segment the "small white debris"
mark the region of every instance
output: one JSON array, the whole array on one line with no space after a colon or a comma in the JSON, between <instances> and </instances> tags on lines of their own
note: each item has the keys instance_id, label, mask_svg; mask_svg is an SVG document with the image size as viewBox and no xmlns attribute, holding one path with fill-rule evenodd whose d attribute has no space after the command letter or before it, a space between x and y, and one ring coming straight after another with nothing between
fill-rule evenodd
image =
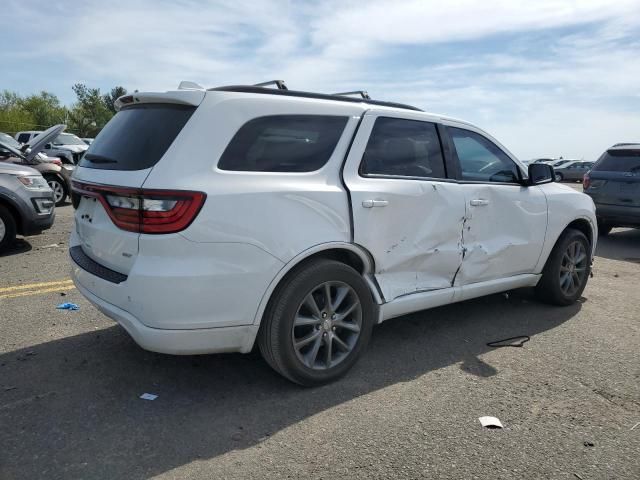
<instances>
[{"instance_id":1,"label":"small white debris","mask_svg":"<svg viewBox=\"0 0 640 480\"><path fill-rule=\"evenodd\" d=\"M630 430L633 430L640 425L640 422L636 423L633 427L632 426Z\"/></svg>"},{"instance_id":2,"label":"small white debris","mask_svg":"<svg viewBox=\"0 0 640 480\"><path fill-rule=\"evenodd\" d=\"M156 399L159 396L157 395L148 393L144 393L139 397L140 399L149 400L151 401Z\"/></svg>"},{"instance_id":3,"label":"small white debris","mask_svg":"<svg viewBox=\"0 0 640 480\"><path fill-rule=\"evenodd\" d=\"M502 429L503 427L502 423L501 422L498 418L490 416L482 416L484 417L479 417L479 420L482 426L488 428L498 428Z\"/></svg>"}]
</instances>

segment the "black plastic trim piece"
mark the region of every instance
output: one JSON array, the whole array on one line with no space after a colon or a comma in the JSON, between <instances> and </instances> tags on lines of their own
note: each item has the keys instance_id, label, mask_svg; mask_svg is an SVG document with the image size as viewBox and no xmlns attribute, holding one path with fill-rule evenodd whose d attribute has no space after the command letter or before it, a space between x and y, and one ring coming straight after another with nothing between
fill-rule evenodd
<instances>
[{"instance_id":1,"label":"black plastic trim piece","mask_svg":"<svg viewBox=\"0 0 640 480\"><path fill-rule=\"evenodd\" d=\"M94 275L112 283L119 284L127 280L128 276L105 267L96 262L85 254L80 245L69 248L69 253L73 261L81 268Z\"/></svg>"},{"instance_id":2,"label":"black plastic trim piece","mask_svg":"<svg viewBox=\"0 0 640 480\"><path fill-rule=\"evenodd\" d=\"M207 89L210 91L223 91L245 93L251 93L297 97L337 101L352 103L363 103L369 105L373 105L390 107L416 111L422 111L421 109L408 105L399 103L357 98L336 95L290 90L284 90L242 85L236 85L232 86L225 86Z\"/></svg>"}]
</instances>

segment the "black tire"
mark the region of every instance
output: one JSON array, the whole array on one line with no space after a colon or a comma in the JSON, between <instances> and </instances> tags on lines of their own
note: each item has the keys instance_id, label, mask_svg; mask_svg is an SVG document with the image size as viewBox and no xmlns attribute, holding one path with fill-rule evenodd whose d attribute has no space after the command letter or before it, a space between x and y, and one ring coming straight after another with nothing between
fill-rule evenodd
<instances>
[{"instance_id":1,"label":"black tire","mask_svg":"<svg viewBox=\"0 0 640 480\"><path fill-rule=\"evenodd\" d=\"M356 362L369 342L375 319L375 305L368 286L359 273L348 265L333 260L319 259L305 264L295 270L275 292L264 315L258 336L259 348L264 358L271 367L289 380L304 386L315 386L332 382L343 376ZM327 367L323 370L311 368L302 361L294 346L294 321L307 297L318 288L328 282L343 284L351 289L349 295L355 295L354 300L359 301L361 322L359 333L351 348L336 365ZM335 335L329 331L328 336ZM321 328L318 326L309 328Z\"/></svg>"},{"instance_id":2,"label":"black tire","mask_svg":"<svg viewBox=\"0 0 640 480\"><path fill-rule=\"evenodd\" d=\"M558 182L562 182L564 179L563 175L560 173L555 173L555 181Z\"/></svg>"},{"instance_id":3,"label":"black tire","mask_svg":"<svg viewBox=\"0 0 640 480\"><path fill-rule=\"evenodd\" d=\"M0 204L0 219L2 228L0 228L0 231L4 230L4 233L0 239L0 252L4 251L7 248L14 243L16 234L16 221L11 212L7 208Z\"/></svg>"},{"instance_id":4,"label":"black tire","mask_svg":"<svg viewBox=\"0 0 640 480\"><path fill-rule=\"evenodd\" d=\"M66 186L64 181L56 175L44 175L45 179L53 191L55 196L56 189L60 189L61 195L57 201L54 202L56 207L60 206L64 204L67 198L68 194Z\"/></svg>"},{"instance_id":5,"label":"black tire","mask_svg":"<svg viewBox=\"0 0 640 480\"><path fill-rule=\"evenodd\" d=\"M565 230L556 243L544 267L541 278L536 288L536 294L538 299L546 303L563 306L570 305L574 303L581 297L591 272L591 244L585 235L580 231L570 228ZM577 289L575 291L567 292L561 287L561 275L567 275L561 270L566 270L563 264L565 256L569 247L575 243L573 242L578 242L582 244L586 256L581 264L584 264L584 271L580 271L579 282L576 282Z\"/></svg>"}]
</instances>

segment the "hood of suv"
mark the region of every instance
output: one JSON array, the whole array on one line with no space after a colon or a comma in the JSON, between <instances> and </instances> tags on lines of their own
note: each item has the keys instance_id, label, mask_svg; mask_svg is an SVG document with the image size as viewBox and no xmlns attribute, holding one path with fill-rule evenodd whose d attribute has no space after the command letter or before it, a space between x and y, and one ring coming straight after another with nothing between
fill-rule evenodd
<instances>
[{"instance_id":1,"label":"hood of suv","mask_svg":"<svg viewBox=\"0 0 640 480\"><path fill-rule=\"evenodd\" d=\"M24 155L28 161L31 161L38 153L44 149L45 145L49 143L59 135L66 127L66 125L60 124L49 128L32 139L27 145L30 150Z\"/></svg>"},{"instance_id":2,"label":"hood of suv","mask_svg":"<svg viewBox=\"0 0 640 480\"><path fill-rule=\"evenodd\" d=\"M24 165L2 162L0 162L0 174L23 175L41 175L38 171L34 169Z\"/></svg>"}]
</instances>

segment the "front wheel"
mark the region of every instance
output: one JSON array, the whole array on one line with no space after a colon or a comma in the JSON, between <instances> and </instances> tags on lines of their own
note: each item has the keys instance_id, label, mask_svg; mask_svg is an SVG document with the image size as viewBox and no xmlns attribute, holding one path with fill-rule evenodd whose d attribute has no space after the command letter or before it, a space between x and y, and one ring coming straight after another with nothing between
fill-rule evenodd
<instances>
[{"instance_id":1,"label":"front wheel","mask_svg":"<svg viewBox=\"0 0 640 480\"><path fill-rule=\"evenodd\" d=\"M541 278L536 288L536 293L539 299L544 302L564 306L572 304L580 298L586 286L591 270L591 245L586 236L580 231L568 228L559 238L548 259L543 270Z\"/></svg>"},{"instance_id":2,"label":"front wheel","mask_svg":"<svg viewBox=\"0 0 640 480\"><path fill-rule=\"evenodd\" d=\"M62 180L56 176L51 175L47 175L45 178L50 188L53 190L55 206L61 206L65 202L67 195L65 186Z\"/></svg>"},{"instance_id":3,"label":"front wheel","mask_svg":"<svg viewBox=\"0 0 640 480\"><path fill-rule=\"evenodd\" d=\"M563 180L563 175L560 173L556 173L555 176L555 181L558 182L562 182Z\"/></svg>"},{"instance_id":4,"label":"front wheel","mask_svg":"<svg viewBox=\"0 0 640 480\"><path fill-rule=\"evenodd\" d=\"M305 386L313 386L328 383L341 377L355 364L369 341L374 321L375 308L369 288L359 273L349 266L336 261L322 259L313 261L297 270L276 292L265 314L258 338L260 350L266 361L277 371L288 379Z\"/></svg>"},{"instance_id":5,"label":"front wheel","mask_svg":"<svg viewBox=\"0 0 640 480\"><path fill-rule=\"evenodd\" d=\"M1 205L0 206L0 252L7 248L14 242L16 234L16 221L11 213L8 209Z\"/></svg>"}]
</instances>

